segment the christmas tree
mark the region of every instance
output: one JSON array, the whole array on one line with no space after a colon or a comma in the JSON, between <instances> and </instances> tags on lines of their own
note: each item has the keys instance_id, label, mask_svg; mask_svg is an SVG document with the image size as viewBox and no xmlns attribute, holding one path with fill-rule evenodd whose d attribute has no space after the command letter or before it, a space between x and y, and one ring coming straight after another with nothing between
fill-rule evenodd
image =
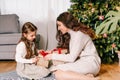
<instances>
[{"instance_id":1,"label":"christmas tree","mask_svg":"<svg viewBox=\"0 0 120 80\"><path fill-rule=\"evenodd\" d=\"M71 0L71 7L67 10L71 13L81 22L85 24L89 27L93 29L95 32L97 27L98 26L107 18L105 17L108 12L112 10L112 11L116 11L120 10L120 0ZM118 60L117 57L117 53L116 55L115 50L119 50L120 48L120 40L118 36L120 36L119 34L120 30L118 27L115 31L113 31L110 33L96 34L96 36L97 36L95 40L93 40L95 44L99 54L103 63L113 63Z\"/></svg>"}]
</instances>

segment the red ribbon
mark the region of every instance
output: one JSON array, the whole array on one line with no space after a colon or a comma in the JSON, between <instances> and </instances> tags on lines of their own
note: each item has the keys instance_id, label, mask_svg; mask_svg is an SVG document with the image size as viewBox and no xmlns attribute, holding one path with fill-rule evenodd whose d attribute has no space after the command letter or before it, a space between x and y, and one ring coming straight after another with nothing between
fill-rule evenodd
<instances>
[{"instance_id":1,"label":"red ribbon","mask_svg":"<svg viewBox=\"0 0 120 80\"><path fill-rule=\"evenodd\" d=\"M61 50L63 49L59 48L56 48L58 49L53 49L53 51L58 51L58 54L61 54Z\"/></svg>"},{"instance_id":2,"label":"red ribbon","mask_svg":"<svg viewBox=\"0 0 120 80\"><path fill-rule=\"evenodd\" d=\"M44 58L47 54L49 54L44 51L40 51L40 53Z\"/></svg>"}]
</instances>

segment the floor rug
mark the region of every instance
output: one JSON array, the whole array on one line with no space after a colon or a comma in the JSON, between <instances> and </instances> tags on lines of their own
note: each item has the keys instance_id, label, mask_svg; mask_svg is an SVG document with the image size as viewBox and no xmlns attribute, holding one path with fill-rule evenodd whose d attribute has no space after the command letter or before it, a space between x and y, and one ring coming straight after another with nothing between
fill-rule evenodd
<instances>
[{"instance_id":1,"label":"floor rug","mask_svg":"<svg viewBox=\"0 0 120 80\"><path fill-rule=\"evenodd\" d=\"M21 78L21 77L17 75L16 71L12 71L10 72L4 73L0 73L0 80L31 80L26 78ZM52 75L48 75L50 76L44 78L38 79L36 80L55 80L54 75L50 74Z\"/></svg>"}]
</instances>

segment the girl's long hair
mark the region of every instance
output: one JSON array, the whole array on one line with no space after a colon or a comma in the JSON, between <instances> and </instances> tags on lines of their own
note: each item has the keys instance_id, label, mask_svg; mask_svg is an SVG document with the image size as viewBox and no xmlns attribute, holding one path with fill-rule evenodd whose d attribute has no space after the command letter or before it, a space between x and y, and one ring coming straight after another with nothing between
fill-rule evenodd
<instances>
[{"instance_id":1,"label":"girl's long hair","mask_svg":"<svg viewBox=\"0 0 120 80\"><path fill-rule=\"evenodd\" d=\"M22 30L22 34L21 38L19 42L23 41L25 43L27 54L25 56L26 59L30 59L33 55L37 55L36 56L38 55L36 47L36 43L35 42L36 40L33 41L35 45L34 50L33 52L32 48L31 43L23 34L27 34L29 32L34 32L35 31L36 32L37 31L37 27L33 24L31 22L27 22L23 25Z\"/></svg>"},{"instance_id":2,"label":"girl's long hair","mask_svg":"<svg viewBox=\"0 0 120 80\"><path fill-rule=\"evenodd\" d=\"M86 34L87 34L92 38L96 37L95 36L95 34L93 30L80 22L78 22L78 21L73 15L68 12L65 12L61 14L57 17L57 21L58 21L62 22L65 26L66 27L73 30L74 31L80 31ZM69 48L70 35L68 33L64 34L60 33L62 32L58 30L58 24L57 27L57 31L56 38L58 41L58 47L70 49Z\"/></svg>"}]
</instances>

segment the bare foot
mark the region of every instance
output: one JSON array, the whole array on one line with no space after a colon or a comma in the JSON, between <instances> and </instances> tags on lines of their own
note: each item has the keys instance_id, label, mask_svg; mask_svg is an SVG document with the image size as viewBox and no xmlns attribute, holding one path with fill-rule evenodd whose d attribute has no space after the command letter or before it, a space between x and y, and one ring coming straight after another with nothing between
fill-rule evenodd
<instances>
[{"instance_id":1,"label":"bare foot","mask_svg":"<svg viewBox=\"0 0 120 80\"><path fill-rule=\"evenodd\" d=\"M100 77L95 77L95 80L101 80Z\"/></svg>"},{"instance_id":2,"label":"bare foot","mask_svg":"<svg viewBox=\"0 0 120 80\"><path fill-rule=\"evenodd\" d=\"M94 77L94 75L92 74L86 74L86 76L90 77Z\"/></svg>"},{"instance_id":3,"label":"bare foot","mask_svg":"<svg viewBox=\"0 0 120 80\"><path fill-rule=\"evenodd\" d=\"M100 80L100 77L96 77L92 76L92 78L90 74L89 76L90 76L88 80Z\"/></svg>"}]
</instances>

